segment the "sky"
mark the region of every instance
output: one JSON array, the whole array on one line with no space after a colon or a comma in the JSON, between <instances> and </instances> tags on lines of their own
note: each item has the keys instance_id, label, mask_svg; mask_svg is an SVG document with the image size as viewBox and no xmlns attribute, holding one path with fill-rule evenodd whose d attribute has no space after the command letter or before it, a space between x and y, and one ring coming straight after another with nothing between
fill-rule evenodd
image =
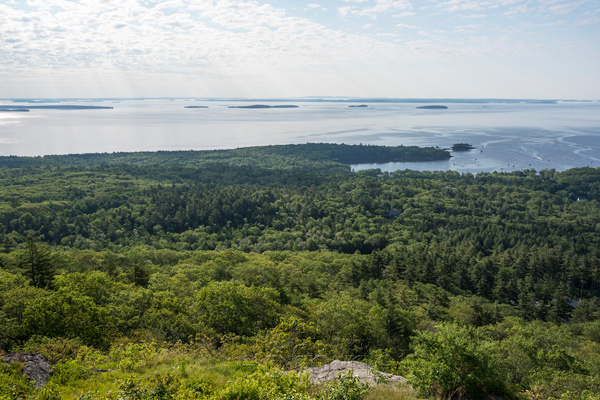
<instances>
[{"instance_id":1,"label":"sky","mask_svg":"<svg viewBox=\"0 0 600 400\"><path fill-rule=\"evenodd\" d=\"M600 0L223 0L0 0L0 98L55 97L248 97L252 98L321 96L424 98L518 98L541 99L600 99Z\"/></svg>"}]
</instances>

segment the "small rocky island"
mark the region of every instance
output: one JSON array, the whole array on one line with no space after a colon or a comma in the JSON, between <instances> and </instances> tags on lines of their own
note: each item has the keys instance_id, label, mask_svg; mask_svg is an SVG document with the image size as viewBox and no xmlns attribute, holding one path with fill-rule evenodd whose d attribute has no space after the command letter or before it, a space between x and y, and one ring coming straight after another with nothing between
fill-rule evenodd
<instances>
[{"instance_id":1,"label":"small rocky island","mask_svg":"<svg viewBox=\"0 0 600 400\"><path fill-rule=\"evenodd\" d=\"M253 109L258 109L277 108L297 108L300 106L294 105L272 105L274 106L268 105L263 105L257 104L259 105L236 106L228 106L228 108L232 108Z\"/></svg>"},{"instance_id":2,"label":"small rocky island","mask_svg":"<svg viewBox=\"0 0 600 400\"><path fill-rule=\"evenodd\" d=\"M448 107L447 106L439 105L424 105L426 106L421 106L415 107L418 109L448 109Z\"/></svg>"},{"instance_id":3,"label":"small rocky island","mask_svg":"<svg viewBox=\"0 0 600 400\"><path fill-rule=\"evenodd\" d=\"M365 108L369 106L367 105L349 105L348 107L361 108Z\"/></svg>"},{"instance_id":4,"label":"small rocky island","mask_svg":"<svg viewBox=\"0 0 600 400\"><path fill-rule=\"evenodd\" d=\"M467 143L455 143L457 144L453 144L451 150L456 152L457 151L468 151L476 148Z\"/></svg>"}]
</instances>

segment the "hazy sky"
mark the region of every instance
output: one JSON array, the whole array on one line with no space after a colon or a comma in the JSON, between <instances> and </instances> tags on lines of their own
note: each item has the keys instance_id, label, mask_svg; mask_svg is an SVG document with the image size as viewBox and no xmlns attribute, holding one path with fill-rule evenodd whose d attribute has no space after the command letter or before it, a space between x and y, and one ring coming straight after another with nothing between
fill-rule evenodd
<instances>
[{"instance_id":1,"label":"hazy sky","mask_svg":"<svg viewBox=\"0 0 600 400\"><path fill-rule=\"evenodd\" d=\"M299 0L27 0L0 0L0 97L139 97L143 96L262 97L324 96L554 98L600 99L600 0L343 0L339 1Z\"/></svg>"}]
</instances>

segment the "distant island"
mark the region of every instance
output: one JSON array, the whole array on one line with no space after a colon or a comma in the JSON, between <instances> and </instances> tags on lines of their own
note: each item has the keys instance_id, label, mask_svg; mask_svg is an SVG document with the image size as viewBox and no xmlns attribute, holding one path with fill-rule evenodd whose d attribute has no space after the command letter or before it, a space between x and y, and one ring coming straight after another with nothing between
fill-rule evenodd
<instances>
[{"instance_id":1,"label":"distant island","mask_svg":"<svg viewBox=\"0 0 600 400\"><path fill-rule=\"evenodd\" d=\"M233 108L254 109L258 109L277 108L297 108L300 106L294 105L276 105L272 106L268 105L262 105L258 104L258 105L238 106L230 106L227 108Z\"/></svg>"},{"instance_id":2,"label":"distant island","mask_svg":"<svg viewBox=\"0 0 600 400\"><path fill-rule=\"evenodd\" d=\"M11 109L11 111L23 110L38 109L45 109L68 110L79 110L102 109L113 109L114 107L97 106L81 105L40 105L18 106L4 106L0 105L0 109Z\"/></svg>"},{"instance_id":3,"label":"distant island","mask_svg":"<svg viewBox=\"0 0 600 400\"><path fill-rule=\"evenodd\" d=\"M451 149L453 151L468 151L476 148L467 143L458 143L453 145Z\"/></svg>"},{"instance_id":4,"label":"distant island","mask_svg":"<svg viewBox=\"0 0 600 400\"><path fill-rule=\"evenodd\" d=\"M23 108L0 108L0 112L29 112L29 109Z\"/></svg>"},{"instance_id":5,"label":"distant island","mask_svg":"<svg viewBox=\"0 0 600 400\"><path fill-rule=\"evenodd\" d=\"M448 109L448 107L447 106L439 105L424 105L426 106L421 106L415 107L418 109Z\"/></svg>"},{"instance_id":6,"label":"distant island","mask_svg":"<svg viewBox=\"0 0 600 400\"><path fill-rule=\"evenodd\" d=\"M210 108L207 106L185 106L184 108L194 109L205 108Z\"/></svg>"},{"instance_id":7,"label":"distant island","mask_svg":"<svg viewBox=\"0 0 600 400\"><path fill-rule=\"evenodd\" d=\"M350 105L347 107L354 107L365 108L369 106L367 105Z\"/></svg>"}]
</instances>

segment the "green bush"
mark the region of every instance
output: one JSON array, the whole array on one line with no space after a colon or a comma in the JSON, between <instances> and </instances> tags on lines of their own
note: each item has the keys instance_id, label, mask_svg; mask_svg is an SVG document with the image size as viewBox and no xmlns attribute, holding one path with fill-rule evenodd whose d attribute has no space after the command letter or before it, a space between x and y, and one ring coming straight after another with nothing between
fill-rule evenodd
<instances>
[{"instance_id":1,"label":"green bush","mask_svg":"<svg viewBox=\"0 0 600 400\"><path fill-rule=\"evenodd\" d=\"M237 379L214 394L211 399L218 400L281 400L285 399L294 400L312 400L312 398L308 393L309 384L306 376L301 376L294 373L287 373L275 368L270 368L263 366L256 373L243 377Z\"/></svg>"},{"instance_id":2,"label":"green bush","mask_svg":"<svg viewBox=\"0 0 600 400\"><path fill-rule=\"evenodd\" d=\"M435 332L421 332L417 335L415 350L403 363L409 373L408 380L421 395L449 398L455 396L461 397L483 398L489 395L500 395L506 392L503 382L500 380L497 366L492 363L493 349L489 349L490 343L479 343L476 337L474 329L454 324L443 323L436 326Z\"/></svg>"},{"instance_id":3,"label":"green bush","mask_svg":"<svg viewBox=\"0 0 600 400\"><path fill-rule=\"evenodd\" d=\"M339 379L329 383L326 387L324 392L321 397L321 400L362 400L364 397L369 386L367 383L361 382L358 378L353 376L352 371L350 371L346 374L340 374Z\"/></svg>"},{"instance_id":4,"label":"green bush","mask_svg":"<svg viewBox=\"0 0 600 400\"><path fill-rule=\"evenodd\" d=\"M23 364L14 362L9 364L0 361L0 399L3 400L25 398L34 391L34 387L30 380L23 374Z\"/></svg>"},{"instance_id":5,"label":"green bush","mask_svg":"<svg viewBox=\"0 0 600 400\"><path fill-rule=\"evenodd\" d=\"M64 362L60 362L56 364L52 368L52 382L62 385L72 385L75 381L87 379L91 376L92 372L90 369L82 366L77 362L72 360Z\"/></svg>"},{"instance_id":6,"label":"green bush","mask_svg":"<svg viewBox=\"0 0 600 400\"><path fill-rule=\"evenodd\" d=\"M153 343L144 342L142 343L119 343L111 347L109 355L112 359L118 362L119 369L126 371L132 371L141 366L150 363L158 354L157 346Z\"/></svg>"},{"instance_id":7,"label":"green bush","mask_svg":"<svg viewBox=\"0 0 600 400\"><path fill-rule=\"evenodd\" d=\"M62 338L63 337L50 338L37 335L33 335L21 348L21 351L29 353L38 353L43 355L48 358L51 362L56 362L60 360L70 360L76 358L78 353L82 350L83 344L81 340L77 338L72 339Z\"/></svg>"}]
</instances>

